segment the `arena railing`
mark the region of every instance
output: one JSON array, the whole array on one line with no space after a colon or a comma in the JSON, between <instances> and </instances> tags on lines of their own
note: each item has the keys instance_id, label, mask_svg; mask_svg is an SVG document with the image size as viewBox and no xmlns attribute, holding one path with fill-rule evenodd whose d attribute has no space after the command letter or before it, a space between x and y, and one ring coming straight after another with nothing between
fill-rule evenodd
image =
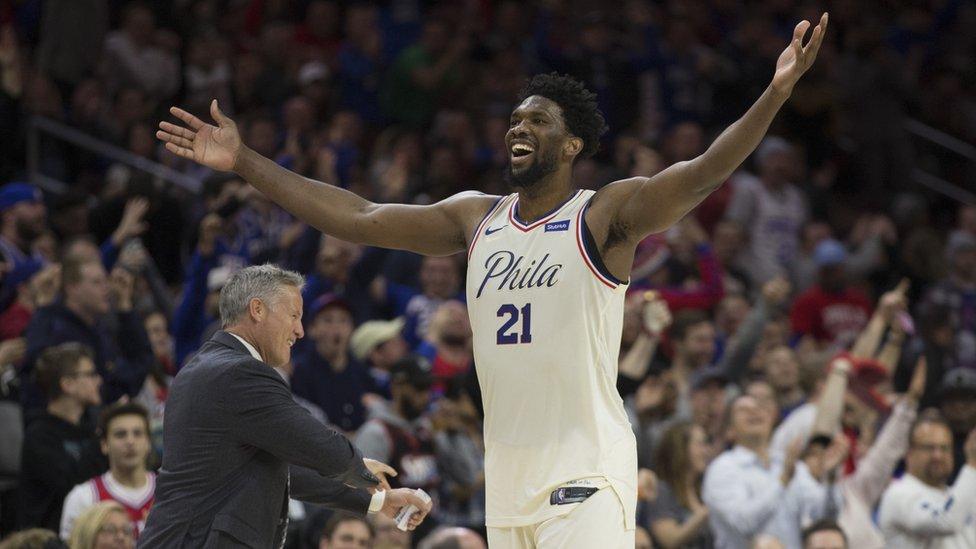
<instances>
[{"instance_id":1,"label":"arena railing","mask_svg":"<svg viewBox=\"0 0 976 549\"><path fill-rule=\"evenodd\" d=\"M105 141L92 136L78 129L52 119L40 116L32 116L28 122L27 147L27 159L29 175L32 182L54 193L64 192L70 186L66 183L42 173L40 166L40 142L42 135L46 134L103 157L149 174L161 180L181 186L193 192L199 192L200 181L167 166L138 155Z\"/></svg>"},{"instance_id":2,"label":"arena railing","mask_svg":"<svg viewBox=\"0 0 976 549\"><path fill-rule=\"evenodd\" d=\"M942 131L928 125L916 119L907 118L904 123L904 127L907 132L932 144L943 150L957 154L968 161L971 171L976 167L976 147ZM917 166L912 172L913 180L935 192L939 193L951 199L970 205L976 205L976 194L959 185L921 168Z\"/></svg>"}]
</instances>

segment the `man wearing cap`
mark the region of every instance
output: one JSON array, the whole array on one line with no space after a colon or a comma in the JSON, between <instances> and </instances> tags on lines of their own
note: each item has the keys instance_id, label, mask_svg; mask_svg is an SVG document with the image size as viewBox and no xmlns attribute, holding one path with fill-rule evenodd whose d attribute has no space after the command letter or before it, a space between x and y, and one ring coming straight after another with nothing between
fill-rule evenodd
<instances>
[{"instance_id":1,"label":"man wearing cap","mask_svg":"<svg viewBox=\"0 0 976 549\"><path fill-rule=\"evenodd\" d=\"M355 445L362 450L364 456L389 464L398 470L400 474L390 482L401 486L424 489L430 494L434 494L439 480L439 474L431 426L425 413L430 401L430 390L434 380L429 361L418 355L408 355L393 365L391 372L391 389L393 398L389 405L372 408L370 420L364 424L355 437Z\"/></svg>"},{"instance_id":2,"label":"man wearing cap","mask_svg":"<svg viewBox=\"0 0 976 549\"><path fill-rule=\"evenodd\" d=\"M347 301L334 294L325 294L314 301L308 312L308 328L309 342L296 353L292 387L294 393L320 407L332 423L345 432L353 432L365 421L366 415L362 397L372 389L366 369L350 355L349 342L354 326L351 308Z\"/></svg>"},{"instance_id":3,"label":"man wearing cap","mask_svg":"<svg viewBox=\"0 0 976 549\"><path fill-rule=\"evenodd\" d=\"M350 340L350 345L353 356L361 363L369 368L369 374L374 385L373 390L381 396L388 399L392 398L390 391L390 371L394 363L404 357L408 352L407 344L401 334L406 321L400 317L392 320L373 320L365 322L354 331Z\"/></svg>"},{"instance_id":4,"label":"man wearing cap","mask_svg":"<svg viewBox=\"0 0 976 549\"><path fill-rule=\"evenodd\" d=\"M32 256L30 247L33 241L46 230L46 210L40 191L35 187L27 183L13 182L0 187L0 259L7 264L7 269L11 270Z\"/></svg>"},{"instance_id":5,"label":"man wearing cap","mask_svg":"<svg viewBox=\"0 0 976 549\"><path fill-rule=\"evenodd\" d=\"M957 475L965 461L963 448L966 435L976 428L976 370L960 367L956 367L945 373L939 388L939 397L940 408L953 434L954 441L955 467L952 475Z\"/></svg>"},{"instance_id":6,"label":"man wearing cap","mask_svg":"<svg viewBox=\"0 0 976 549\"><path fill-rule=\"evenodd\" d=\"M871 303L863 293L849 285L845 274L844 263L848 255L843 244L833 239L825 239L818 244L814 252L814 259L819 269L818 282L797 297L790 312L791 323L795 336L812 338L819 347L846 347L854 341L867 324L872 310Z\"/></svg>"}]
</instances>

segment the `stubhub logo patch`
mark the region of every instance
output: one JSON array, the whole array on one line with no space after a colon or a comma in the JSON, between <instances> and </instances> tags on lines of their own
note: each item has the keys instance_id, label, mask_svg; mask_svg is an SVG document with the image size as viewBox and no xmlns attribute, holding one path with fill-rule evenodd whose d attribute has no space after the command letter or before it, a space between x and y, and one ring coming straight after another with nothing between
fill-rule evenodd
<instances>
[{"instance_id":1,"label":"stubhub logo patch","mask_svg":"<svg viewBox=\"0 0 976 549\"><path fill-rule=\"evenodd\" d=\"M561 220L563 221L550 222L545 225L545 232L564 231L568 231L570 220Z\"/></svg>"}]
</instances>

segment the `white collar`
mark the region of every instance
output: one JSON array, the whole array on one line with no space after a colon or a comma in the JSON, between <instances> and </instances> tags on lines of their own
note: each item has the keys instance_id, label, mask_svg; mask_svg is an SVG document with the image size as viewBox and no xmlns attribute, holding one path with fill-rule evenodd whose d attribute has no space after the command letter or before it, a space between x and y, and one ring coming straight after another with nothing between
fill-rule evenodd
<instances>
[{"instance_id":1,"label":"white collar","mask_svg":"<svg viewBox=\"0 0 976 549\"><path fill-rule=\"evenodd\" d=\"M234 337L243 344L250 354L256 359L263 362L262 358L258 352L255 347L238 335L231 332L226 332Z\"/></svg>"}]
</instances>

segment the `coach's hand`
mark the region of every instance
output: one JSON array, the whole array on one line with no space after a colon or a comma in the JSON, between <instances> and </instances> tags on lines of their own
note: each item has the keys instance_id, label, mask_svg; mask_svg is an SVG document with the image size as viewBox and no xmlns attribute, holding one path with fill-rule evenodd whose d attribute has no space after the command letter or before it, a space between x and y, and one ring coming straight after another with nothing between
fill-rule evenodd
<instances>
[{"instance_id":1,"label":"coach's hand","mask_svg":"<svg viewBox=\"0 0 976 549\"><path fill-rule=\"evenodd\" d=\"M411 505L415 505L419 511L412 516L408 523L408 530L413 530L422 523L424 519L430 511L432 507L432 502L428 502L417 496L413 489L401 488L387 491L381 512L391 518L395 518L400 509Z\"/></svg>"},{"instance_id":2,"label":"coach's hand","mask_svg":"<svg viewBox=\"0 0 976 549\"><path fill-rule=\"evenodd\" d=\"M398 474L396 470L390 466L379 461L367 458L362 458L366 467L372 474L376 476L379 481L378 488L385 490L390 490L391 487L386 476L394 477Z\"/></svg>"},{"instance_id":3,"label":"coach's hand","mask_svg":"<svg viewBox=\"0 0 976 549\"><path fill-rule=\"evenodd\" d=\"M236 123L221 112L216 100L212 100L210 111L211 115L218 126L207 124L195 116L177 107L171 107L169 112L182 121L185 126L180 126L164 121L159 123L160 130L156 132L157 138L164 142L167 150L181 157L192 160L216 170L229 171L233 169L242 148L242 143Z\"/></svg>"},{"instance_id":4,"label":"coach's hand","mask_svg":"<svg viewBox=\"0 0 976 549\"><path fill-rule=\"evenodd\" d=\"M775 91L787 95L791 93L794 85L813 63L821 46L828 21L828 15L824 12L820 21L813 31L810 39L804 47L803 39L811 24L805 20L799 23L795 28L791 43L781 54L777 61L776 68L772 83L772 87Z\"/></svg>"}]
</instances>

